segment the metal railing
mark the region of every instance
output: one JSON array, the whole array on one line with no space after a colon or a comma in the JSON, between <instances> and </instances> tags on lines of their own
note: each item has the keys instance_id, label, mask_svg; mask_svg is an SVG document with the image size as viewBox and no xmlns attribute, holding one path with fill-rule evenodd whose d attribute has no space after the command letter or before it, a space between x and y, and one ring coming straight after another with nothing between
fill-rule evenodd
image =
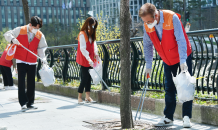
<instances>
[{"instance_id":1,"label":"metal railing","mask_svg":"<svg viewBox=\"0 0 218 130\"><path fill-rule=\"evenodd\" d=\"M194 77L205 77L200 79L196 79L196 89L199 94L200 90L203 93L213 93L214 96L218 89L218 85L216 81L217 76L218 56L217 58L218 38L218 29L212 29L208 30L202 30L189 32L187 33L192 46L193 73ZM53 68L55 73L55 77L60 79L64 81L80 80L80 66L76 62L77 44L72 44L74 45L69 45L49 47L46 52L48 56L48 61ZM120 87L120 51L119 53L120 39L104 41L97 42L99 55L103 62L103 78L107 85L113 87ZM142 90L141 89L144 84L146 79L145 75L146 63L144 59L143 42L143 37L136 37L131 39L131 89L134 91ZM163 62L154 48L153 55L153 63L152 74L149 83L149 91L164 91L164 79ZM106 89L104 85L102 85L102 90ZM37 70L41 67L40 61ZM40 79L39 73L37 75L38 79Z\"/></svg>"}]
</instances>

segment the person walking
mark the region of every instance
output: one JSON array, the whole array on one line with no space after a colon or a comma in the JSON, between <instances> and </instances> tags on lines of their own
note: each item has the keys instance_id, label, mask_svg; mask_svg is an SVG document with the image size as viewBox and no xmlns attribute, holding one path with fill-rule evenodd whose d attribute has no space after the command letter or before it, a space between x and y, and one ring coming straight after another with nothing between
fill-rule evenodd
<instances>
[{"instance_id":1,"label":"person walking","mask_svg":"<svg viewBox=\"0 0 218 130\"><path fill-rule=\"evenodd\" d=\"M17 90L17 88L18 87L14 86L13 81L11 69L11 67L13 64L12 60L6 60L6 57L5 59L7 52L7 51L10 46L10 44L8 44L5 49L0 59L0 68L1 70L4 83L4 86L5 90ZM14 68L15 70L15 67Z\"/></svg>"},{"instance_id":2,"label":"person walking","mask_svg":"<svg viewBox=\"0 0 218 130\"><path fill-rule=\"evenodd\" d=\"M94 57L99 57L98 55L98 51L96 41L96 31L98 24L97 20L92 17L88 17L82 27L78 36L78 44L76 61L80 66L81 64L81 81L80 85L78 89L78 104L84 104L83 100L82 99L82 94L85 87L86 96L85 101L85 102L90 103L94 103L94 102L90 96L91 82L91 77L88 70L92 68L94 63L93 64Z\"/></svg>"},{"instance_id":3,"label":"person walking","mask_svg":"<svg viewBox=\"0 0 218 130\"><path fill-rule=\"evenodd\" d=\"M32 16L29 24L25 26L18 27L5 33L4 36L6 40L12 44L18 44L14 57L16 59L18 74L18 96L19 102L21 106L22 111L26 111L26 109L37 109L37 107L33 106L34 102L35 94L35 75L36 71L37 57L32 54L19 45L20 43L34 53L37 54L43 59L42 62L46 64L47 63L45 55L45 50L47 49L47 45L45 37L41 31L39 29L43 26L42 19L37 16ZM27 91L25 91L25 77L27 73Z\"/></svg>"},{"instance_id":4,"label":"person walking","mask_svg":"<svg viewBox=\"0 0 218 130\"><path fill-rule=\"evenodd\" d=\"M181 72L188 71L192 76L192 65L191 52L192 52L190 43L181 21L175 12L168 10L157 10L155 6L150 3L146 3L141 7L139 11L139 15L144 22L144 37L143 35L144 52L146 63L146 76L147 74L151 75L153 55L153 45L163 61L164 68L165 84L165 102L164 117L154 126L166 126L173 125L173 116L175 111L176 105L176 88L173 82L172 78L172 74L176 77L178 67ZM182 113L183 117L183 127L187 127L187 128L191 127L190 119L192 116L192 105L193 101L191 100L183 103Z\"/></svg>"}]
</instances>

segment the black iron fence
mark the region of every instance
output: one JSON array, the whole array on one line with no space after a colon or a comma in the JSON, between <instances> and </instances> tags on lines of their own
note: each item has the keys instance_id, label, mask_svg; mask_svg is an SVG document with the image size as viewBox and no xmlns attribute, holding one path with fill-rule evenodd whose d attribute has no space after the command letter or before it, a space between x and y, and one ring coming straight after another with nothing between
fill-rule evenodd
<instances>
[{"instance_id":1,"label":"black iron fence","mask_svg":"<svg viewBox=\"0 0 218 130\"><path fill-rule=\"evenodd\" d=\"M209 30L204 30L188 32L189 39L192 45L193 74L196 78L201 77L203 78L197 79L196 88L197 92L208 93L208 94L212 92L214 96L217 91L218 93L217 74L218 58L217 54L218 42L218 29L213 29ZM74 45L69 45L49 47L46 52L48 59L49 64L53 67L55 73L55 77L62 81L80 80L80 66L76 62L77 48L77 44L72 44ZM120 53L119 48L121 40L117 39L113 40L103 41L97 42L99 55L103 62L103 78L107 85L111 87L120 87ZM136 91L141 90L144 84L146 79L145 75L145 69L146 63L144 59L143 41L143 37L137 37L135 38L131 38L131 90ZM154 55L153 62L152 74L149 83L149 91L164 91L164 81L163 62L157 53L154 48L153 55ZM41 66L40 61L36 70L39 70ZM104 85L102 85L102 90L106 89ZM41 77L37 74L38 80Z\"/></svg>"}]
</instances>

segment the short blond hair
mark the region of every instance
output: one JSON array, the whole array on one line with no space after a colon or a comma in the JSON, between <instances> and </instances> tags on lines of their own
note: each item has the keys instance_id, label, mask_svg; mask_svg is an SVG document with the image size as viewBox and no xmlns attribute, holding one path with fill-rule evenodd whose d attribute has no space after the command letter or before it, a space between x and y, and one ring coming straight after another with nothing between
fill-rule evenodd
<instances>
[{"instance_id":1,"label":"short blond hair","mask_svg":"<svg viewBox=\"0 0 218 130\"><path fill-rule=\"evenodd\" d=\"M139 13L139 17L143 17L147 15L155 16L154 15L155 13L157 9L156 9L155 5L154 5L150 3L147 3L145 4L140 8Z\"/></svg>"}]
</instances>

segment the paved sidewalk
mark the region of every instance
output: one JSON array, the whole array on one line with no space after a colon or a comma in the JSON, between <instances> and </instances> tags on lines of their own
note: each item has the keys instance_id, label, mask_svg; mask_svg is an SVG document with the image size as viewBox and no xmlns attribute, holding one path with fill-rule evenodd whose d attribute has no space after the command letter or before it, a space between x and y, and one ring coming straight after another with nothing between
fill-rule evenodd
<instances>
[{"instance_id":1,"label":"paved sidewalk","mask_svg":"<svg viewBox=\"0 0 218 130\"><path fill-rule=\"evenodd\" d=\"M18 102L13 99L17 98L18 94L17 90L0 90L0 103L3 107L0 106L0 126L7 126L9 130L84 130L89 129L83 126L86 125L90 125L82 121L94 120L98 120L115 119L120 118L120 111L118 107L114 107L101 104L93 104L77 105L77 99L62 96L46 93L40 92L36 92L36 98L39 97L43 99L49 99L41 101L45 103L36 103L35 105L40 108L36 110L30 110L26 112L21 112L20 109L21 109ZM145 120L151 123L154 123L159 120L160 116L143 113L141 120ZM218 127L200 124L195 124L192 128L194 130L218 130ZM178 129L183 129L181 120L174 120L175 125L174 128L180 130ZM133 115L135 116L135 111L133 111Z\"/></svg>"}]
</instances>

